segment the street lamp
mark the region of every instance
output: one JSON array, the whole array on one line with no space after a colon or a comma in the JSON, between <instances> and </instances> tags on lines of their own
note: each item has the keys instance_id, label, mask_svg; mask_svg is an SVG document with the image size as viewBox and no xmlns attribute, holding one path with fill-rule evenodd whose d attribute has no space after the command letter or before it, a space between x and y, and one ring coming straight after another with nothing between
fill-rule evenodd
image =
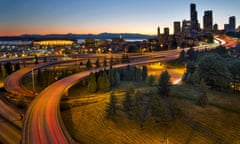
<instances>
[{"instance_id":1,"label":"street lamp","mask_svg":"<svg viewBox=\"0 0 240 144\"><path fill-rule=\"evenodd\" d=\"M32 82L33 94L35 93L35 87L34 74L34 69L32 67Z\"/></svg>"}]
</instances>

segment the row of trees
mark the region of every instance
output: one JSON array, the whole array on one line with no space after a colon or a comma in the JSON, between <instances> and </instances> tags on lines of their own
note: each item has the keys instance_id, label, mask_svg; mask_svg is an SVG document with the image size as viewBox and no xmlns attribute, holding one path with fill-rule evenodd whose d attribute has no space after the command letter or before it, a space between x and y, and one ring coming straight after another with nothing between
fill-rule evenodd
<instances>
[{"instance_id":1,"label":"row of trees","mask_svg":"<svg viewBox=\"0 0 240 144\"><path fill-rule=\"evenodd\" d=\"M96 73L92 73L89 75L88 82L88 91L92 93L94 93L98 91L105 92L109 91L112 88L116 86L120 83L120 80L125 81L137 81L135 82L145 81L147 78L147 67L145 66L142 67L142 69L135 66L128 66L125 68L117 69L113 69L101 71Z\"/></svg>"},{"instance_id":2,"label":"row of trees","mask_svg":"<svg viewBox=\"0 0 240 144\"><path fill-rule=\"evenodd\" d=\"M86 63L86 67L87 69L91 69L93 66L94 64L96 68L98 68L102 66L102 67L111 66L115 64L125 63L129 63L130 62L129 58L127 54L123 54L121 58L122 59L114 59L112 56L109 61L110 62L108 62L106 57L105 56L103 60L101 65L99 58L96 59L95 63L92 63L90 59L88 58L87 62ZM81 64L82 66L82 63Z\"/></svg>"},{"instance_id":3,"label":"row of trees","mask_svg":"<svg viewBox=\"0 0 240 144\"><path fill-rule=\"evenodd\" d=\"M102 92L106 92L110 90L112 88L116 86L120 83L120 77L118 71L115 69L111 69L108 71L101 71L96 73L92 73L89 75L88 82L88 90L90 93L94 93L98 91Z\"/></svg>"}]
</instances>

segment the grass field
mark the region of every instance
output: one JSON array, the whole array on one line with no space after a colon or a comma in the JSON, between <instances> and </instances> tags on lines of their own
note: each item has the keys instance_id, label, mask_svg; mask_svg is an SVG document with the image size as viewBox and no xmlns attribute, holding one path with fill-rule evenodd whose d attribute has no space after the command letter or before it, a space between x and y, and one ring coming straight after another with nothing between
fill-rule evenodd
<instances>
[{"instance_id":1,"label":"grass field","mask_svg":"<svg viewBox=\"0 0 240 144\"><path fill-rule=\"evenodd\" d=\"M168 124L160 123L156 123L153 119L149 119L144 125L143 129L140 128L138 123L132 120L129 120L123 111L118 111L118 115L116 121L109 120L105 118L105 109L106 105L109 101L109 93L91 95L81 98L88 102L80 106L74 106L73 108L62 111L62 116L66 126L74 138L78 141L83 143L92 144L98 143L105 144L120 144L124 143L151 144L161 144L166 143L187 144L240 144L240 109L239 104L240 100L240 96L229 93L223 93L210 90L208 91L209 101L209 105L203 108L195 104L198 94L198 88L190 85L171 86L171 94L173 97L173 101L181 111L180 117ZM124 83L116 90L120 92L117 96L119 104L124 96L121 92L127 84ZM135 88L144 90L144 87L140 84Z\"/></svg>"}]
</instances>

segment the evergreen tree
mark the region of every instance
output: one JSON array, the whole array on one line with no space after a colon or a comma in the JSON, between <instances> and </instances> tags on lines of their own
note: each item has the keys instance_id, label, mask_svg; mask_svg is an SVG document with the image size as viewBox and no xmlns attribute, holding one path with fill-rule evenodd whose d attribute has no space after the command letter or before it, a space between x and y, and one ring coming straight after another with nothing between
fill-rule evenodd
<instances>
[{"instance_id":1,"label":"evergreen tree","mask_svg":"<svg viewBox=\"0 0 240 144\"><path fill-rule=\"evenodd\" d=\"M88 69L92 68L92 65L90 59L88 58L86 65L87 70Z\"/></svg>"},{"instance_id":2,"label":"evergreen tree","mask_svg":"<svg viewBox=\"0 0 240 144\"><path fill-rule=\"evenodd\" d=\"M41 87L42 85L43 87L43 81L41 80L43 80L41 71L42 70L38 69L37 76L37 81Z\"/></svg>"},{"instance_id":3,"label":"evergreen tree","mask_svg":"<svg viewBox=\"0 0 240 144\"><path fill-rule=\"evenodd\" d=\"M95 66L96 64L96 68L99 68L100 67L100 63L98 58L97 58L96 62Z\"/></svg>"},{"instance_id":4,"label":"evergreen tree","mask_svg":"<svg viewBox=\"0 0 240 144\"><path fill-rule=\"evenodd\" d=\"M15 71L20 70L20 64L21 63L17 62L14 67Z\"/></svg>"},{"instance_id":5,"label":"evergreen tree","mask_svg":"<svg viewBox=\"0 0 240 144\"><path fill-rule=\"evenodd\" d=\"M12 63L8 62L5 64L5 68L8 75L10 75L13 71L12 67Z\"/></svg>"},{"instance_id":6,"label":"evergreen tree","mask_svg":"<svg viewBox=\"0 0 240 144\"><path fill-rule=\"evenodd\" d=\"M114 64L114 60L112 56L111 55L110 62L110 66L112 66Z\"/></svg>"},{"instance_id":7,"label":"evergreen tree","mask_svg":"<svg viewBox=\"0 0 240 144\"><path fill-rule=\"evenodd\" d=\"M34 60L36 65L37 63L38 65L38 56L36 54Z\"/></svg>"},{"instance_id":8,"label":"evergreen tree","mask_svg":"<svg viewBox=\"0 0 240 144\"><path fill-rule=\"evenodd\" d=\"M111 85L108 79L107 75L105 71L103 71L100 75L99 73L97 84L98 90L102 92L106 92L110 90Z\"/></svg>"},{"instance_id":9,"label":"evergreen tree","mask_svg":"<svg viewBox=\"0 0 240 144\"><path fill-rule=\"evenodd\" d=\"M187 51L188 59L191 61L195 61L197 57L196 58L196 53L192 47Z\"/></svg>"},{"instance_id":10,"label":"evergreen tree","mask_svg":"<svg viewBox=\"0 0 240 144\"><path fill-rule=\"evenodd\" d=\"M159 79L158 90L159 95L163 97L167 97L169 96L170 88L170 76L167 71L163 71L165 72L162 72Z\"/></svg>"},{"instance_id":11,"label":"evergreen tree","mask_svg":"<svg viewBox=\"0 0 240 144\"><path fill-rule=\"evenodd\" d=\"M115 86L119 85L120 83L120 77L119 73L117 69L114 69L113 71L114 85Z\"/></svg>"},{"instance_id":12,"label":"evergreen tree","mask_svg":"<svg viewBox=\"0 0 240 144\"><path fill-rule=\"evenodd\" d=\"M140 92L136 91L138 92L136 92L134 98L135 96L133 111L134 117L140 124L141 129L143 126L144 120L145 122L146 114L145 116L146 109L144 103L144 99L142 95L141 96Z\"/></svg>"},{"instance_id":13,"label":"evergreen tree","mask_svg":"<svg viewBox=\"0 0 240 144\"><path fill-rule=\"evenodd\" d=\"M103 66L106 67L107 65L107 61L106 57L104 57Z\"/></svg>"},{"instance_id":14,"label":"evergreen tree","mask_svg":"<svg viewBox=\"0 0 240 144\"><path fill-rule=\"evenodd\" d=\"M140 82L142 79L142 70L138 68L136 68L135 71L135 80L136 82Z\"/></svg>"},{"instance_id":15,"label":"evergreen tree","mask_svg":"<svg viewBox=\"0 0 240 144\"><path fill-rule=\"evenodd\" d=\"M132 83L128 83L126 91L130 94L134 94L135 92L135 88L133 84Z\"/></svg>"},{"instance_id":16,"label":"evergreen tree","mask_svg":"<svg viewBox=\"0 0 240 144\"><path fill-rule=\"evenodd\" d=\"M192 61L188 61L186 66L187 72L187 74L191 74L195 72L196 66L195 68L195 63Z\"/></svg>"},{"instance_id":17,"label":"evergreen tree","mask_svg":"<svg viewBox=\"0 0 240 144\"><path fill-rule=\"evenodd\" d=\"M208 87L207 86L203 79L202 79L200 83L200 92L199 97L197 103L201 106L203 107L207 105L208 101L207 92Z\"/></svg>"},{"instance_id":18,"label":"evergreen tree","mask_svg":"<svg viewBox=\"0 0 240 144\"><path fill-rule=\"evenodd\" d=\"M154 86L155 78L153 75L151 75L147 77L146 82L148 86Z\"/></svg>"},{"instance_id":19,"label":"evergreen tree","mask_svg":"<svg viewBox=\"0 0 240 144\"><path fill-rule=\"evenodd\" d=\"M110 69L108 73L108 78L111 84L111 87L114 87L115 85L115 81L113 73L115 73L113 71L115 70L111 69Z\"/></svg>"},{"instance_id":20,"label":"evergreen tree","mask_svg":"<svg viewBox=\"0 0 240 144\"><path fill-rule=\"evenodd\" d=\"M155 94L155 96L154 94L151 98L151 115L156 117L160 117L161 112L162 100L160 96Z\"/></svg>"},{"instance_id":21,"label":"evergreen tree","mask_svg":"<svg viewBox=\"0 0 240 144\"><path fill-rule=\"evenodd\" d=\"M129 92L126 92L125 97L123 101L123 108L124 112L128 112L127 113L130 118L132 115L133 106L133 102L132 97Z\"/></svg>"},{"instance_id":22,"label":"evergreen tree","mask_svg":"<svg viewBox=\"0 0 240 144\"><path fill-rule=\"evenodd\" d=\"M106 116L106 117L112 119L116 116L117 112L117 100L116 96L112 93L111 92L110 100L108 104L107 105L106 110L105 108Z\"/></svg>"},{"instance_id":23,"label":"evergreen tree","mask_svg":"<svg viewBox=\"0 0 240 144\"><path fill-rule=\"evenodd\" d=\"M145 81L147 77L148 72L147 67L148 66L143 66L142 73L142 80Z\"/></svg>"},{"instance_id":24,"label":"evergreen tree","mask_svg":"<svg viewBox=\"0 0 240 144\"><path fill-rule=\"evenodd\" d=\"M183 49L180 53L178 60L178 62L182 63L183 62L185 61L185 56L186 54L184 50Z\"/></svg>"},{"instance_id":25,"label":"evergreen tree","mask_svg":"<svg viewBox=\"0 0 240 144\"><path fill-rule=\"evenodd\" d=\"M1 64L1 78L4 79L5 79L7 75L6 68L5 70L4 65Z\"/></svg>"},{"instance_id":26,"label":"evergreen tree","mask_svg":"<svg viewBox=\"0 0 240 144\"><path fill-rule=\"evenodd\" d=\"M95 93L97 90L97 86L96 77L94 73L92 73L89 75L88 84L88 91L91 93Z\"/></svg>"}]
</instances>

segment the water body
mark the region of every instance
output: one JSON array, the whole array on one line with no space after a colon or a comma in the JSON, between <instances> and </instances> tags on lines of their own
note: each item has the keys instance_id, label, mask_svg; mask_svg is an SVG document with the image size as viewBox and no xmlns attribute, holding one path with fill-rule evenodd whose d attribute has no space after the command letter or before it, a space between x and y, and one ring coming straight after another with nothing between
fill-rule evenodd
<instances>
[{"instance_id":1,"label":"water body","mask_svg":"<svg viewBox=\"0 0 240 144\"><path fill-rule=\"evenodd\" d=\"M140 42L148 39L131 39L127 38L129 39L123 39L127 42ZM79 43L80 44L85 42L85 39L77 39L77 43ZM106 39L104 40L111 41L111 39L110 39ZM101 39L96 39L97 41Z\"/></svg>"}]
</instances>

